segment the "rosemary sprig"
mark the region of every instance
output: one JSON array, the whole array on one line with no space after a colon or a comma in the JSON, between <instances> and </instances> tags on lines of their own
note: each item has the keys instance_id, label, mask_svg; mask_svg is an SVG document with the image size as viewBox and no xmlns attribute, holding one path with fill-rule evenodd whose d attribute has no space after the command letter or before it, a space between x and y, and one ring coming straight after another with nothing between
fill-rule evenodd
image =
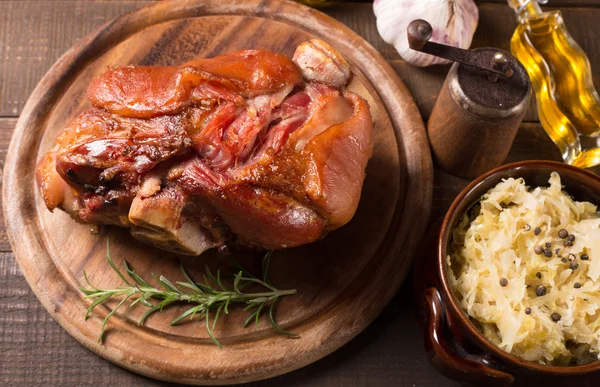
<instances>
[{"instance_id":1,"label":"rosemary sprig","mask_svg":"<svg viewBox=\"0 0 600 387\"><path fill-rule=\"evenodd\" d=\"M190 277L182 265L179 266L186 281L179 281L174 284L163 276L157 277L152 274L158 285L152 286L132 270L128 262L124 261L125 270L130 280L128 280L111 259L109 241L107 240L106 258L110 266L127 286L108 289L100 289L91 284L85 272L84 277L90 288L79 287L85 294L84 298L93 300L85 316L86 320L95 307L110 299L123 297L116 307L110 311L104 319L98 341L102 343L108 319L131 298L130 308L137 304L143 305L147 310L138 322L138 326L142 325L150 315L176 302L195 304L173 320L170 325L175 325L186 318L192 319L196 315L204 320L205 329L216 346L222 347L214 335L214 329L221 313L228 314L231 303L243 303L247 306L243 309L250 313L243 326L247 327L254 321L257 326L262 313L267 311L267 320L277 332L292 337L299 336L283 329L274 321L273 312L276 303L280 297L296 294L296 289L280 290L274 287L267 279L268 267L272 252L266 253L263 259L261 280L252 275L233 260L230 261L238 272L231 281L223 281L220 270L214 275L206 265L205 270L204 283L195 282ZM251 285L262 288L262 292L245 292L243 289ZM161 301L153 304L150 299ZM231 288L226 286L225 282L231 283Z\"/></svg>"}]
</instances>

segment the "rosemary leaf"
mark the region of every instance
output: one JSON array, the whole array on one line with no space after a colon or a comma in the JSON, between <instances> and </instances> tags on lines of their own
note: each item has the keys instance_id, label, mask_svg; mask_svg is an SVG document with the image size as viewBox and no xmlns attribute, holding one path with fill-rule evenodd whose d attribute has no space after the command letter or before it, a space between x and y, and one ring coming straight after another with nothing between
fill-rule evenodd
<instances>
[{"instance_id":1,"label":"rosemary leaf","mask_svg":"<svg viewBox=\"0 0 600 387\"><path fill-rule=\"evenodd\" d=\"M91 289L87 289L83 287L80 286L79 288L82 292L86 294L86 296L94 296L97 292L97 290Z\"/></svg>"},{"instance_id":2,"label":"rosemary leaf","mask_svg":"<svg viewBox=\"0 0 600 387\"><path fill-rule=\"evenodd\" d=\"M269 268L270 261L273 251L270 251L265 254L265 255L262 262L262 277L264 282L267 282L268 270L268 266Z\"/></svg>"},{"instance_id":3,"label":"rosemary leaf","mask_svg":"<svg viewBox=\"0 0 600 387\"><path fill-rule=\"evenodd\" d=\"M229 291L229 289L223 285L222 280L221 282L220 270L217 270L217 283L221 288L224 291Z\"/></svg>"},{"instance_id":4,"label":"rosemary leaf","mask_svg":"<svg viewBox=\"0 0 600 387\"><path fill-rule=\"evenodd\" d=\"M259 297L257 298L246 301L250 304L262 304L270 300L266 297Z\"/></svg>"},{"instance_id":5,"label":"rosemary leaf","mask_svg":"<svg viewBox=\"0 0 600 387\"><path fill-rule=\"evenodd\" d=\"M194 282L180 263L183 276L187 282L181 281L172 282L164 276L157 277L152 273L153 277L158 285L157 288L151 285L134 271L126 260L122 260L125 271L134 283L130 282L112 260L109 251L110 244L107 239L106 260L126 286L109 289L100 289L92 285L84 270L83 275L89 288L79 287L85 297L93 300L85 315L86 320L96 307L114 298L121 298L120 302L104 317L98 342L102 342L108 321L128 300L133 299L127 309L143 306L146 310L138 322L138 326L144 324L148 317L174 303L194 304L170 322L175 325L188 316L191 320L197 314L204 315L204 324L208 335L213 343L222 348L214 333L222 310L229 315L229 306L233 304L245 304L244 311L249 311L249 315L242 326L247 327L253 320L257 326L263 310L269 307L267 318L272 327L279 333L294 337L298 336L284 330L276 324L273 315L274 306L280 297L296 294L296 290L279 290L268 281L267 275L271 253L267 253L263 260L263 273L260 279L250 274L238 263L231 259L232 266L237 270L237 274L226 280L222 278L220 269L215 277L207 266L204 276L205 283ZM211 314L214 316L211 323ZM225 285L231 284L232 288Z\"/></svg>"},{"instance_id":6,"label":"rosemary leaf","mask_svg":"<svg viewBox=\"0 0 600 387\"><path fill-rule=\"evenodd\" d=\"M239 271L235 277L233 285L234 291L237 293L241 293L239 287L240 281L242 277L242 271Z\"/></svg>"},{"instance_id":7,"label":"rosemary leaf","mask_svg":"<svg viewBox=\"0 0 600 387\"><path fill-rule=\"evenodd\" d=\"M205 265L205 272L206 274L213 283L219 285L219 281L212 273L208 265ZM206 280L206 276L205 279L205 281L207 285L209 285L209 281ZM222 290L224 290L223 288Z\"/></svg>"},{"instance_id":8,"label":"rosemary leaf","mask_svg":"<svg viewBox=\"0 0 600 387\"><path fill-rule=\"evenodd\" d=\"M223 308L224 304L222 302L218 307L214 318L213 319L212 330L214 331L215 328L221 311Z\"/></svg>"},{"instance_id":9,"label":"rosemary leaf","mask_svg":"<svg viewBox=\"0 0 600 387\"><path fill-rule=\"evenodd\" d=\"M207 332L209 336L213 342L215 344L220 348L222 348L221 344L219 342L214 336L210 327L209 320L209 310L206 310L205 324Z\"/></svg>"},{"instance_id":10,"label":"rosemary leaf","mask_svg":"<svg viewBox=\"0 0 600 387\"><path fill-rule=\"evenodd\" d=\"M132 270L129 264L126 260L123 260L124 264L127 274L136 282L141 285L146 287L150 287L150 285Z\"/></svg>"},{"instance_id":11,"label":"rosemary leaf","mask_svg":"<svg viewBox=\"0 0 600 387\"><path fill-rule=\"evenodd\" d=\"M258 329L259 318L262 310L265 305L265 302L263 302L258 308L255 317L255 325Z\"/></svg>"},{"instance_id":12,"label":"rosemary leaf","mask_svg":"<svg viewBox=\"0 0 600 387\"><path fill-rule=\"evenodd\" d=\"M159 283L164 287L174 292L181 294L181 291L175 286L165 277L161 275L159 278Z\"/></svg>"},{"instance_id":13,"label":"rosemary leaf","mask_svg":"<svg viewBox=\"0 0 600 387\"><path fill-rule=\"evenodd\" d=\"M86 288L86 291L94 291L92 290L98 291L99 289L92 285L88 278L85 270L83 270L83 272L84 278L86 282L91 288L92 289L88 290ZM82 289L83 290L85 288L80 287L80 289Z\"/></svg>"},{"instance_id":14,"label":"rosemary leaf","mask_svg":"<svg viewBox=\"0 0 600 387\"><path fill-rule=\"evenodd\" d=\"M188 316L191 316L191 318L199 311L205 307L204 305L197 305L187 310L174 319L169 325L173 326L177 324L183 319Z\"/></svg>"},{"instance_id":15,"label":"rosemary leaf","mask_svg":"<svg viewBox=\"0 0 600 387\"><path fill-rule=\"evenodd\" d=\"M108 293L103 296L98 297L96 300L94 300L88 309L85 315L84 319L87 320L89 317L89 315L93 310L96 306L102 303L109 298L113 296L113 294L112 293Z\"/></svg>"},{"instance_id":16,"label":"rosemary leaf","mask_svg":"<svg viewBox=\"0 0 600 387\"><path fill-rule=\"evenodd\" d=\"M206 285L207 283L207 287L209 287L212 291L212 288L210 288L209 283L210 283L206 275L207 274L203 274L203 278Z\"/></svg>"},{"instance_id":17,"label":"rosemary leaf","mask_svg":"<svg viewBox=\"0 0 600 387\"><path fill-rule=\"evenodd\" d=\"M144 314L138 322L138 326L141 326L146 320L149 316L160 309L160 306L158 305L154 305L156 306L151 306Z\"/></svg>"},{"instance_id":18,"label":"rosemary leaf","mask_svg":"<svg viewBox=\"0 0 600 387\"><path fill-rule=\"evenodd\" d=\"M129 293L125 298L121 300L113 310L107 315L103 321L98 341L100 343L102 343L105 331L106 325L109 319L133 294L134 293Z\"/></svg>"},{"instance_id":19,"label":"rosemary leaf","mask_svg":"<svg viewBox=\"0 0 600 387\"><path fill-rule=\"evenodd\" d=\"M244 329L245 327L246 329L253 320L258 312L258 309L255 309L245 321L243 325Z\"/></svg>"},{"instance_id":20,"label":"rosemary leaf","mask_svg":"<svg viewBox=\"0 0 600 387\"><path fill-rule=\"evenodd\" d=\"M206 306L204 305L200 305L203 307L195 309L191 316L190 317L190 321L195 316L197 312L200 312L200 317L206 310Z\"/></svg>"},{"instance_id":21,"label":"rosemary leaf","mask_svg":"<svg viewBox=\"0 0 600 387\"><path fill-rule=\"evenodd\" d=\"M141 301L141 303L145 306L149 308L153 308L153 304L152 304L146 299L150 296L148 295L143 293L140 297Z\"/></svg>"},{"instance_id":22,"label":"rosemary leaf","mask_svg":"<svg viewBox=\"0 0 600 387\"><path fill-rule=\"evenodd\" d=\"M195 290L198 293L203 293L203 291L190 277L187 273L181 262L180 263L180 269L182 272L185 278L188 282L187 283L191 289ZM177 282L181 285L183 283Z\"/></svg>"},{"instance_id":23,"label":"rosemary leaf","mask_svg":"<svg viewBox=\"0 0 600 387\"><path fill-rule=\"evenodd\" d=\"M291 337L299 337L299 335L287 331L282 328L275 322L273 314L275 303L276 305L277 298L275 298L272 302L270 306L268 316L268 320L271 325L278 333Z\"/></svg>"},{"instance_id":24,"label":"rosemary leaf","mask_svg":"<svg viewBox=\"0 0 600 387\"><path fill-rule=\"evenodd\" d=\"M121 272L116 266L112 260L110 254L110 247L109 240L107 237L107 244L106 257L108 262L111 267L126 284L132 287L134 287L133 286L125 277Z\"/></svg>"},{"instance_id":25,"label":"rosemary leaf","mask_svg":"<svg viewBox=\"0 0 600 387\"><path fill-rule=\"evenodd\" d=\"M241 280L248 281L248 283L254 283L264 287L275 291L277 289L272 286L258 279L254 278L242 277Z\"/></svg>"},{"instance_id":26,"label":"rosemary leaf","mask_svg":"<svg viewBox=\"0 0 600 387\"><path fill-rule=\"evenodd\" d=\"M179 298L175 295L169 295L161 301L158 305L159 306L159 310L161 311L165 308L164 307L176 301L179 301Z\"/></svg>"},{"instance_id":27,"label":"rosemary leaf","mask_svg":"<svg viewBox=\"0 0 600 387\"><path fill-rule=\"evenodd\" d=\"M142 300L141 296L140 298L135 299L129 306L128 308L132 308L135 305Z\"/></svg>"},{"instance_id":28,"label":"rosemary leaf","mask_svg":"<svg viewBox=\"0 0 600 387\"><path fill-rule=\"evenodd\" d=\"M182 287L184 287L192 290L199 294L205 294L201 291L197 291L200 289L194 284L192 284L187 282L183 282L177 281L176 284Z\"/></svg>"},{"instance_id":29,"label":"rosemary leaf","mask_svg":"<svg viewBox=\"0 0 600 387\"><path fill-rule=\"evenodd\" d=\"M211 286L207 286L203 284L197 282L193 283L203 291L203 292L208 293L213 293L214 291L215 290L210 287Z\"/></svg>"}]
</instances>

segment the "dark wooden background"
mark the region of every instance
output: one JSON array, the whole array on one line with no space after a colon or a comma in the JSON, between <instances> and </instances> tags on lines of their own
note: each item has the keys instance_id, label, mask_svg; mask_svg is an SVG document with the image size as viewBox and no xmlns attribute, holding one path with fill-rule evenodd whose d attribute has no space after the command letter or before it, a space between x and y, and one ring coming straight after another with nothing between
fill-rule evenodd
<instances>
[{"instance_id":1,"label":"dark wooden background","mask_svg":"<svg viewBox=\"0 0 600 387\"><path fill-rule=\"evenodd\" d=\"M125 371L96 356L70 337L46 312L30 290L22 275L11 251L4 228L4 220L0 218L0 385L33 385L156 386L164 384ZM151 2L139 0L112 0L104 1L64 0L43 1L39 0L7 1L0 0L0 163L2 167L13 128L28 96L44 74L59 57L79 39L114 18ZM252 384L258 386L449 386L455 384L436 373L426 359L413 310L413 296L410 289L410 277L399 293L376 321L354 340L335 353L308 367L277 378ZM428 118L448 69L446 65L423 69L412 67L403 61L392 47L383 42L377 33L371 3L349 3L325 8L325 12L351 27L377 48L395 69L411 90L425 120ZM593 68L596 86L600 89L600 0L551 0L549 6L562 10L570 32L588 54ZM493 46L507 49L516 19L504 0L479 1L480 21L472 47ZM528 159L561 159L559 154L541 127L534 109L530 108L520 129L507 162ZM432 221L442 216L454 197L468 182L436 169Z\"/></svg>"}]
</instances>

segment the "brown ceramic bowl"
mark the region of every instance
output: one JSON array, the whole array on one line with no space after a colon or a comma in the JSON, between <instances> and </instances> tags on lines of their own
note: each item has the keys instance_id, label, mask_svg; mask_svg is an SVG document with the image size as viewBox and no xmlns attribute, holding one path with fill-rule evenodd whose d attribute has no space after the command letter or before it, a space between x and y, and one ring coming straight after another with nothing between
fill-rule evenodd
<instances>
[{"instance_id":1,"label":"brown ceramic bowl","mask_svg":"<svg viewBox=\"0 0 600 387\"><path fill-rule=\"evenodd\" d=\"M419 298L419 309L424 331L425 346L434 367L449 378L468 384L491 386L505 385L522 386L593 386L600 386L600 361L580 366L559 367L542 365L526 361L503 351L481 334L460 307L451 289L447 276L446 252L452 230L460 219L461 215L485 193L503 179L523 177L528 186L547 186L551 171L559 172L565 190L577 200L600 204L600 177L587 171L561 163L544 161L525 161L502 166L481 176L468 185L453 202L442 223L438 222L426 240L424 250L425 254L415 267L415 291Z\"/></svg>"}]
</instances>

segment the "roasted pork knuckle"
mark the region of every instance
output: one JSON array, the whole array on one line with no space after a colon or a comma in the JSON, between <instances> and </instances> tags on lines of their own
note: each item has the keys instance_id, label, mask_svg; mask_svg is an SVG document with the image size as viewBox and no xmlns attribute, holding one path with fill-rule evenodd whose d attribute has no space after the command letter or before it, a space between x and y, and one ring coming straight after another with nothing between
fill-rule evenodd
<instances>
[{"instance_id":1,"label":"roasted pork knuckle","mask_svg":"<svg viewBox=\"0 0 600 387\"><path fill-rule=\"evenodd\" d=\"M292 60L281 54L263 50L244 50L212 58L193 61L180 66L123 66L110 69L89 85L88 98L92 106L71 121L58 137L56 147L39 161L36 176L43 200L50 211L59 208L81 223L113 225L130 228L132 236L161 248L181 254L198 255L210 248L226 246L259 249L279 249L314 242L349 221L357 209L367 164L373 149L373 126L368 104L361 96L344 89L352 76L349 63L332 47L319 39L300 44Z\"/></svg>"}]
</instances>

